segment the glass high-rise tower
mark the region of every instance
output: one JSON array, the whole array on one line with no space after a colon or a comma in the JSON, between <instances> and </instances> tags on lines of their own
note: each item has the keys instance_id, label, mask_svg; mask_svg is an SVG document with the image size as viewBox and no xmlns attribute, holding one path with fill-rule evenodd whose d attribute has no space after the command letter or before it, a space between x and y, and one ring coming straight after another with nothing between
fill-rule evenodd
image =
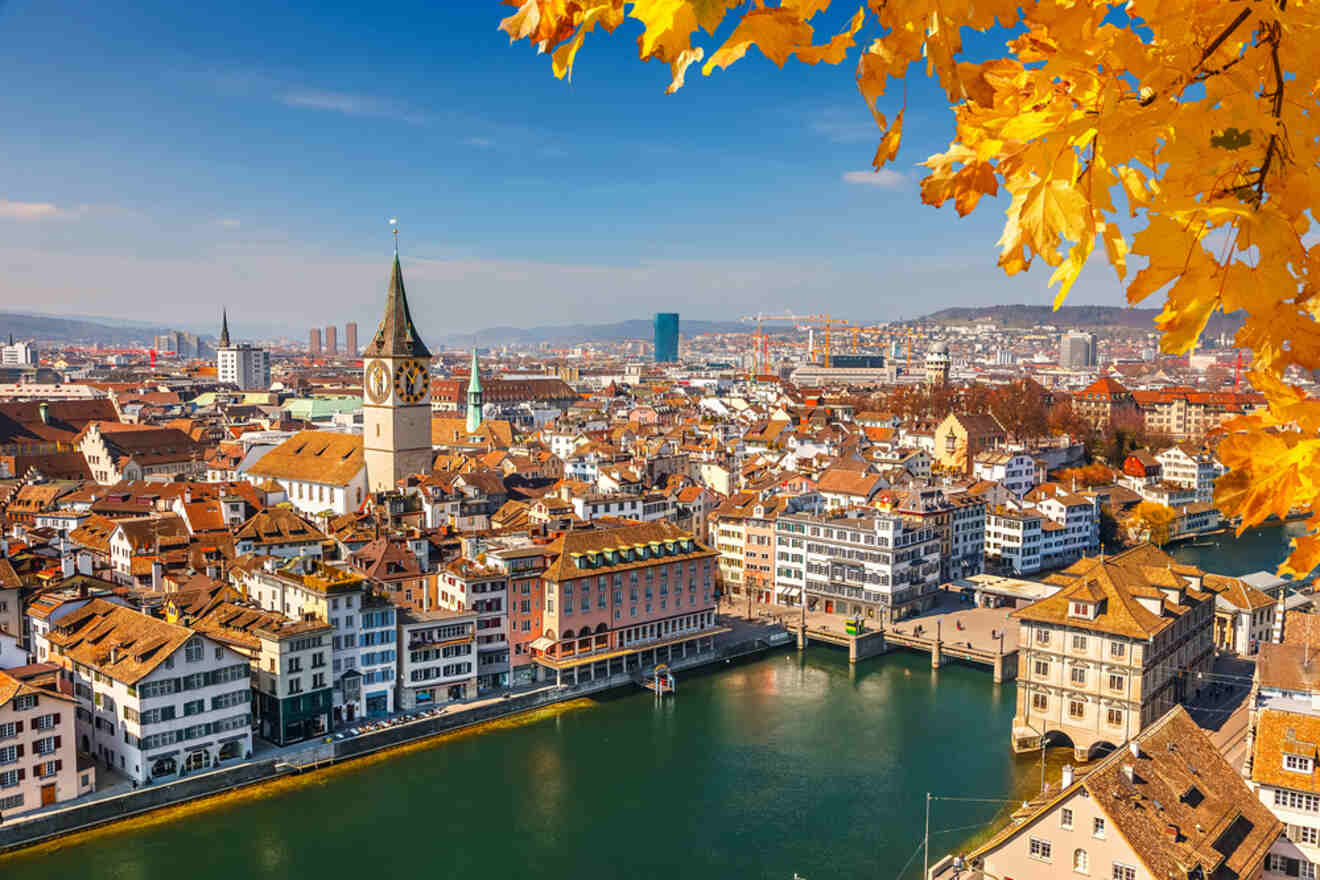
<instances>
[{"instance_id":1,"label":"glass high-rise tower","mask_svg":"<svg viewBox=\"0 0 1320 880\"><path fill-rule=\"evenodd\" d=\"M679 327L679 313L656 313L654 319L654 349L655 361L659 363L674 362L678 361Z\"/></svg>"}]
</instances>

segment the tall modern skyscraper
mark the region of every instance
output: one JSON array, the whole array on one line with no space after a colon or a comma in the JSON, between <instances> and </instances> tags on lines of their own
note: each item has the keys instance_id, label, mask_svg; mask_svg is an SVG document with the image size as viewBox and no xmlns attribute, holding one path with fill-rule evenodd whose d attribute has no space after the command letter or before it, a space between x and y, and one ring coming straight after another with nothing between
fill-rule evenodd
<instances>
[{"instance_id":1,"label":"tall modern skyscraper","mask_svg":"<svg viewBox=\"0 0 1320 880\"><path fill-rule=\"evenodd\" d=\"M1078 370L1096 366L1098 362L1096 337L1094 333L1089 333L1077 331L1070 331L1061 338L1058 357L1060 368Z\"/></svg>"},{"instance_id":2,"label":"tall modern skyscraper","mask_svg":"<svg viewBox=\"0 0 1320 880\"><path fill-rule=\"evenodd\" d=\"M345 325L345 354L350 357L355 357L358 353L358 344L357 340L358 326L355 322L350 322Z\"/></svg>"},{"instance_id":3,"label":"tall modern skyscraper","mask_svg":"<svg viewBox=\"0 0 1320 880\"><path fill-rule=\"evenodd\" d=\"M337 338L337 328L333 325L325 327L324 334L325 354L333 356L338 353Z\"/></svg>"},{"instance_id":4,"label":"tall modern skyscraper","mask_svg":"<svg viewBox=\"0 0 1320 880\"><path fill-rule=\"evenodd\" d=\"M679 326L679 313L656 313L654 319L654 355L656 363L666 363L678 361Z\"/></svg>"},{"instance_id":5,"label":"tall modern skyscraper","mask_svg":"<svg viewBox=\"0 0 1320 880\"><path fill-rule=\"evenodd\" d=\"M319 356L322 352L322 345L321 330L318 328L312 328L309 333L309 345L308 350L310 355Z\"/></svg>"}]
</instances>

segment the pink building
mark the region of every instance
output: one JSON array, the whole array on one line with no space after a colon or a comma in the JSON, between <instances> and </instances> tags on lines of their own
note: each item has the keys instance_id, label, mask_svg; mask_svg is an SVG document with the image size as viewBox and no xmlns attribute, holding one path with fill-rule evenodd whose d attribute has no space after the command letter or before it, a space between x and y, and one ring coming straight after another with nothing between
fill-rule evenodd
<instances>
[{"instance_id":1,"label":"pink building","mask_svg":"<svg viewBox=\"0 0 1320 880\"><path fill-rule=\"evenodd\" d=\"M714 651L714 635L726 630L716 624L713 591L715 552L702 545L688 533L665 521L568 533L549 546L556 557L543 574L542 634L531 643L531 659L562 683L570 684L639 671L648 672L655 664L669 664Z\"/></svg>"},{"instance_id":2,"label":"pink building","mask_svg":"<svg viewBox=\"0 0 1320 880\"><path fill-rule=\"evenodd\" d=\"M76 702L72 693L72 684L61 677L59 668L52 664L40 664L0 671L0 814L6 818L77 797L94 790L94 770L91 764L80 770L76 749L75 720Z\"/></svg>"}]
</instances>

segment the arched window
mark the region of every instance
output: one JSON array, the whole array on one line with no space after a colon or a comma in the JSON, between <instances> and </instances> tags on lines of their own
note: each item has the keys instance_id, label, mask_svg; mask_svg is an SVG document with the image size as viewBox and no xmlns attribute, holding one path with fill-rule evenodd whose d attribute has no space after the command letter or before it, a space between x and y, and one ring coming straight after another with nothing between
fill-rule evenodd
<instances>
[{"instance_id":1,"label":"arched window","mask_svg":"<svg viewBox=\"0 0 1320 880\"><path fill-rule=\"evenodd\" d=\"M1089 857L1086 850L1080 848L1075 850L1073 858L1073 870L1078 873L1085 874L1089 874Z\"/></svg>"}]
</instances>

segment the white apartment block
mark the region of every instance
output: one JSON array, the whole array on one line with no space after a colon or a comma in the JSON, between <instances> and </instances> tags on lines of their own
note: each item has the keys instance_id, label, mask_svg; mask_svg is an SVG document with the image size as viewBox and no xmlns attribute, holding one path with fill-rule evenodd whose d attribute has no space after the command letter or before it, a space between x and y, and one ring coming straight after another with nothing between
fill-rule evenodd
<instances>
[{"instance_id":1,"label":"white apartment block","mask_svg":"<svg viewBox=\"0 0 1320 880\"><path fill-rule=\"evenodd\" d=\"M1033 459L1024 453L993 451L986 451L976 455L973 462L973 478L998 483L1017 497L1022 497L1036 485L1037 468Z\"/></svg>"},{"instance_id":2,"label":"white apartment block","mask_svg":"<svg viewBox=\"0 0 1320 880\"><path fill-rule=\"evenodd\" d=\"M401 608L399 612L398 641L398 676L397 693L400 711L413 711L471 698L477 695L476 613L440 610L424 611Z\"/></svg>"},{"instance_id":3,"label":"white apartment block","mask_svg":"<svg viewBox=\"0 0 1320 880\"><path fill-rule=\"evenodd\" d=\"M1209 502L1213 500L1214 482L1225 470L1210 452L1186 446L1173 446L1154 456L1161 465L1163 479L1166 483L1195 491L1194 502Z\"/></svg>"},{"instance_id":4,"label":"white apartment block","mask_svg":"<svg viewBox=\"0 0 1320 880\"><path fill-rule=\"evenodd\" d=\"M804 595L809 610L864 616L888 624L932 607L940 580L940 541L938 529L915 527L905 517L860 510L833 517L781 514L776 523L776 592L794 600Z\"/></svg>"},{"instance_id":5,"label":"white apartment block","mask_svg":"<svg viewBox=\"0 0 1320 880\"><path fill-rule=\"evenodd\" d=\"M252 751L250 661L227 646L194 631L103 600L96 600L58 622L47 636L54 661L71 672L77 701L77 737L80 751L88 752L138 783L207 769L223 763L248 759Z\"/></svg>"},{"instance_id":6,"label":"white apartment block","mask_svg":"<svg viewBox=\"0 0 1320 880\"><path fill-rule=\"evenodd\" d=\"M270 357L268 351L243 343L234 346L218 349L217 354L218 381L223 384L231 384L242 390L268 390L271 385Z\"/></svg>"}]
</instances>

